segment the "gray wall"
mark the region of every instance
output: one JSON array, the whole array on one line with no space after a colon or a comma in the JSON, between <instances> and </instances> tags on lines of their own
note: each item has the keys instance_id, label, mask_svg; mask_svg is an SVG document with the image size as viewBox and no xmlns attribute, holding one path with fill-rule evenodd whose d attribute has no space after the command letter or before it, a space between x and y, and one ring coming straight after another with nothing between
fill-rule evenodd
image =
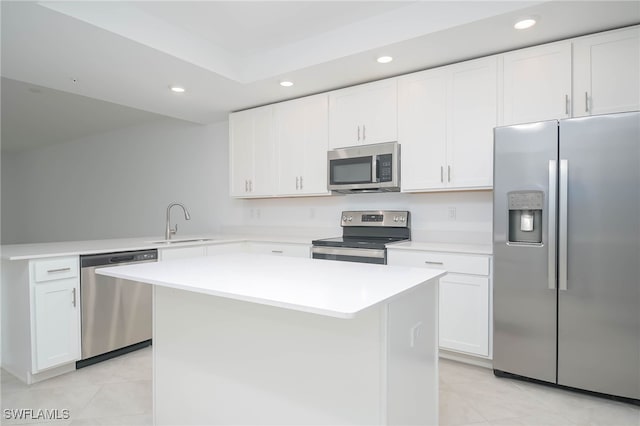
<instances>
[{"instance_id":1,"label":"gray wall","mask_svg":"<svg viewBox=\"0 0 640 426\"><path fill-rule=\"evenodd\" d=\"M179 236L223 230L279 233L289 228L326 233L339 233L339 211L350 209L406 209L412 211L414 239L456 242L491 242L491 191L414 194L361 194L344 196L234 200L228 196L228 123L203 126L172 120L167 120L137 127L128 128L54 146L2 156L2 244L146 236L162 237L166 205L172 201L183 202L190 210L193 219L186 223L175 210L173 223L179 222ZM456 209L455 219L450 217L451 207Z\"/></svg>"},{"instance_id":2,"label":"gray wall","mask_svg":"<svg viewBox=\"0 0 640 426\"><path fill-rule=\"evenodd\" d=\"M186 223L177 210L173 212L174 222L179 222L179 234L185 234L215 231L220 219L216 208L218 195L227 191L227 124L205 126L195 125L173 120L167 120L143 126L128 128L58 145L2 156L2 244L96 239L138 236L162 236L164 227L166 206L173 201L183 202L191 211L192 220Z\"/></svg>"}]
</instances>

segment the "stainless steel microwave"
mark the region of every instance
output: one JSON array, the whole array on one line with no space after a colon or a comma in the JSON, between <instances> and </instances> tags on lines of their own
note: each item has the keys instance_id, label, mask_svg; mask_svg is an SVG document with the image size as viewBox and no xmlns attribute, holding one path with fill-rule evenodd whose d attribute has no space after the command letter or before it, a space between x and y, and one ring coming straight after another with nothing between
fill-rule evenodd
<instances>
[{"instance_id":1,"label":"stainless steel microwave","mask_svg":"<svg viewBox=\"0 0 640 426\"><path fill-rule=\"evenodd\" d=\"M328 190L340 193L375 192L395 192L400 191L400 145L396 142L354 146L332 150L328 152Z\"/></svg>"}]
</instances>

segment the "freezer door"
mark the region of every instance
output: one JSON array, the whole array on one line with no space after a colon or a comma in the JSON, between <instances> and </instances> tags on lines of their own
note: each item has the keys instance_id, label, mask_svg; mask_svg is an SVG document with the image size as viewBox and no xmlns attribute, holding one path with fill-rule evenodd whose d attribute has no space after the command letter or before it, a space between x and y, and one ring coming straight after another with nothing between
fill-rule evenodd
<instances>
[{"instance_id":1,"label":"freezer door","mask_svg":"<svg viewBox=\"0 0 640 426\"><path fill-rule=\"evenodd\" d=\"M561 263L559 270L562 287L559 294L558 384L619 396L640 399L640 113L634 112L567 120L560 123L560 161L565 160L561 178L567 181L566 190L560 186L560 205L566 203L566 228L561 221L559 253L566 253L566 267Z\"/></svg>"},{"instance_id":2,"label":"freezer door","mask_svg":"<svg viewBox=\"0 0 640 426\"><path fill-rule=\"evenodd\" d=\"M550 382L556 382L556 304L557 300L555 258L555 238L556 176L558 144L558 121L548 121L539 123L498 128L494 132L494 221L493 225L494 243L494 369ZM509 242L509 209L514 207L510 194L518 195L532 193L532 202L542 202L540 217L542 229L541 242L527 242L521 237L530 234L529 227L536 226L535 216L527 212L515 226L520 234L511 237L525 242Z\"/></svg>"}]
</instances>

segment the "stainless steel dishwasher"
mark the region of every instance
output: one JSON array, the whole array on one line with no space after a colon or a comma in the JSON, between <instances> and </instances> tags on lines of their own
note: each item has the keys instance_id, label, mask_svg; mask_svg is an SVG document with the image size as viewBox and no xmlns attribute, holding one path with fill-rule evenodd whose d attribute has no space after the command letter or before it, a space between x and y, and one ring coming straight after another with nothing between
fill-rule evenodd
<instances>
[{"instance_id":1,"label":"stainless steel dishwasher","mask_svg":"<svg viewBox=\"0 0 640 426\"><path fill-rule=\"evenodd\" d=\"M81 360L76 363L76 368L80 368L150 345L152 334L152 294L151 285L98 275L94 272L99 268L139 263L157 262L158 254L156 249L148 250L111 253L80 256L81 270L80 296L81 302Z\"/></svg>"}]
</instances>

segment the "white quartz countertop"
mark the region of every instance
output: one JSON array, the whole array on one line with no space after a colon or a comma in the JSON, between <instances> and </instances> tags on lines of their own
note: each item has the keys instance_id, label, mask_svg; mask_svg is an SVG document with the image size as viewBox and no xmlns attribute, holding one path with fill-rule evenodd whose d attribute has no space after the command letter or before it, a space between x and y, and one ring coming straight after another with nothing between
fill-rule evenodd
<instances>
[{"instance_id":1,"label":"white quartz countertop","mask_svg":"<svg viewBox=\"0 0 640 426\"><path fill-rule=\"evenodd\" d=\"M429 280L443 276L446 272L441 270L312 259L237 253L214 256L174 260L155 263L145 263L98 269L96 273L113 277L143 282L154 285L278 307L345 319L354 318L358 312L391 299Z\"/></svg>"},{"instance_id":2,"label":"white quartz countertop","mask_svg":"<svg viewBox=\"0 0 640 426\"><path fill-rule=\"evenodd\" d=\"M162 249L206 245L224 244L248 241L299 244L306 244L311 245L311 241L317 237L285 236L268 236L262 235L258 236L236 235L208 235L174 237L174 244L153 243L164 239L160 237L144 237L120 239L113 239L57 242L46 243L1 245L1 258L11 260L22 260L63 256L68 256L153 249ZM198 240L196 241L184 242L180 240Z\"/></svg>"},{"instance_id":3,"label":"white quartz countertop","mask_svg":"<svg viewBox=\"0 0 640 426\"><path fill-rule=\"evenodd\" d=\"M0 250L0 258L11 260L23 260L63 256L70 256L128 251L135 250L176 248L203 245L211 245L244 242L265 242L291 244L306 244L311 245L312 240L338 236L325 233L316 233L306 236L234 234L203 234L195 236L184 236L174 237L174 241L187 240L202 240L200 241L182 242L171 244L160 244L152 242L162 240L162 237L146 237L77 241L54 242L48 243L1 245ZM492 246L488 244L455 244L432 242L411 241L404 243L389 244L387 249L410 250L420 250L446 252L478 254L492 254Z\"/></svg>"}]
</instances>

